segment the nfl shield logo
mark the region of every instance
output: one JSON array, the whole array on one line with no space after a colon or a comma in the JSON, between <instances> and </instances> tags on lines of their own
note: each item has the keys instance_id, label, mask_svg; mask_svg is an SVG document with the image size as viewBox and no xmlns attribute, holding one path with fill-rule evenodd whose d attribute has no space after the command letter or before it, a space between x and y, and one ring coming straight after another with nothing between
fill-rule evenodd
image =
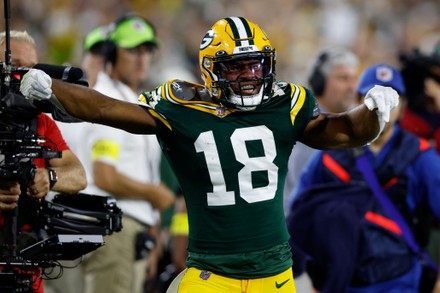
<instances>
[{"instance_id":1,"label":"nfl shield logo","mask_svg":"<svg viewBox=\"0 0 440 293\"><path fill-rule=\"evenodd\" d=\"M216 108L217 116L221 117L225 115L226 113L226 109L222 106L217 106Z\"/></svg>"},{"instance_id":2,"label":"nfl shield logo","mask_svg":"<svg viewBox=\"0 0 440 293\"><path fill-rule=\"evenodd\" d=\"M209 279L209 278L211 274L209 271L201 271L200 276L199 275L200 279L205 280Z\"/></svg>"}]
</instances>

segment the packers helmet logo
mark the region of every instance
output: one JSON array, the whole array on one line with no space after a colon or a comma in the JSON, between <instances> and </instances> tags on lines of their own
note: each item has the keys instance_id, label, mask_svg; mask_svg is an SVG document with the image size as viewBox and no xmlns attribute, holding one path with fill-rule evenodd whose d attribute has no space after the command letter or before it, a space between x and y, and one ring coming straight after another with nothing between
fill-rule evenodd
<instances>
[{"instance_id":1,"label":"packers helmet logo","mask_svg":"<svg viewBox=\"0 0 440 293\"><path fill-rule=\"evenodd\" d=\"M208 31L203 38L203 39L200 46L200 50L202 50L204 49L212 43L214 36L214 32L212 29Z\"/></svg>"}]
</instances>

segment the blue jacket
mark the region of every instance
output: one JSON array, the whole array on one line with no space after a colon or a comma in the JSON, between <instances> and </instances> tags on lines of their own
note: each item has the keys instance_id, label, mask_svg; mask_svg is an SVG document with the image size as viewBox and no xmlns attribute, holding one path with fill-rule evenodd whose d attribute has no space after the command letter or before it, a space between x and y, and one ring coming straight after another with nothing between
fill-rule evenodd
<instances>
[{"instance_id":1,"label":"blue jacket","mask_svg":"<svg viewBox=\"0 0 440 293\"><path fill-rule=\"evenodd\" d=\"M405 174L408 179L406 203L411 211L415 210L419 204L426 200L434 217L440 221L440 188L438 188L440 181L440 157L433 148L428 148L421 153L405 170ZM290 198L290 205L300 193L312 186L328 182L323 178L325 167L322 162L323 151L318 151L311 159L302 173L299 182ZM396 142L399 136L403 133L407 136L412 136L419 139L396 125L394 133L392 137L377 155L374 155L368 146L363 147L367 154L374 169L379 168L388 156L392 156L396 153L396 149L401 149L405 150L408 146L404 145L396 146ZM336 152L345 151L344 149Z\"/></svg>"},{"instance_id":2,"label":"blue jacket","mask_svg":"<svg viewBox=\"0 0 440 293\"><path fill-rule=\"evenodd\" d=\"M374 199L360 172L355 167L355 159L350 150L339 150L318 153L310 162L303 173L296 189L295 198L287 222L292 237L291 242L294 258L294 271L298 274L307 268L316 288L326 292L347 292L349 285L358 292L378 292L378 287L374 291L370 291L373 281L378 286L389 286L393 278L398 284L403 284L402 278L418 279L420 271L417 263L400 236L393 237L394 222L384 216L380 206ZM405 217L409 219L417 207L425 203L429 206L433 215L440 220L440 193L440 158L433 149L429 148L426 141L421 140L396 126L392 138L376 156L366 147L362 148L367 153L375 172L388 194ZM318 186L325 186L311 196L309 190Z\"/></svg>"}]
</instances>

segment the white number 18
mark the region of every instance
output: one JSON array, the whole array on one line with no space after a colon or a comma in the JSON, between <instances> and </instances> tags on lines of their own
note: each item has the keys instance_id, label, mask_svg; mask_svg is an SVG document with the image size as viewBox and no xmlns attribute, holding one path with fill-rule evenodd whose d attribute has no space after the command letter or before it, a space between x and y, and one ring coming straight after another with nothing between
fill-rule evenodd
<instances>
[{"instance_id":1,"label":"white number 18","mask_svg":"<svg viewBox=\"0 0 440 293\"><path fill-rule=\"evenodd\" d=\"M236 159L245 166L238 172L238 178L240 195L247 203L253 203L273 199L277 188L278 180L278 168L273 162L276 156L276 149L273 134L266 126L253 127L236 129L231 136L230 139ZM227 191L226 183L221 164L215 139L212 131L208 131L200 134L195 143L196 151L204 153L211 182L213 186L213 191L207 193L207 200L208 206L214 206L235 205L235 195L234 191ZM264 156L260 157L250 157L247 151L246 145L246 141L254 141L260 140L264 150ZM257 171L267 171L268 179L268 185L254 188L252 185L252 173Z\"/></svg>"}]
</instances>

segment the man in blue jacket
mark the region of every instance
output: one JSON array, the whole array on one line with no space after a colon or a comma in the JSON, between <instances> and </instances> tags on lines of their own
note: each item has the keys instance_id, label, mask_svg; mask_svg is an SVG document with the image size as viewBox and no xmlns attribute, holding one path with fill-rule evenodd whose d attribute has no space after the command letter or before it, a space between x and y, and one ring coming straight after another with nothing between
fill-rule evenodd
<instances>
[{"instance_id":1,"label":"man in blue jacket","mask_svg":"<svg viewBox=\"0 0 440 293\"><path fill-rule=\"evenodd\" d=\"M356 166L356 153L362 151L366 154L382 187L408 223L420 245L426 244L426 237L420 232L430 213L439 221L440 217L440 158L428 142L401 129L397 122L404 104L400 102L400 106L391 112L390 120L378 138L369 145L358 149L348 149L332 151L320 151L313 157L303 172L296 190L292 196L293 201L288 219L289 232L291 233L294 258L297 262L297 272L307 269L314 282L314 286L322 292L418 292L422 268L421 262L411 251L403 239L398 224L385 214L380 204L376 201L363 176ZM405 94L405 89L400 72L388 64L377 64L366 69L361 76L358 87L359 102L362 102L365 93L376 85L390 86L398 92L402 100Z\"/></svg>"}]
</instances>

